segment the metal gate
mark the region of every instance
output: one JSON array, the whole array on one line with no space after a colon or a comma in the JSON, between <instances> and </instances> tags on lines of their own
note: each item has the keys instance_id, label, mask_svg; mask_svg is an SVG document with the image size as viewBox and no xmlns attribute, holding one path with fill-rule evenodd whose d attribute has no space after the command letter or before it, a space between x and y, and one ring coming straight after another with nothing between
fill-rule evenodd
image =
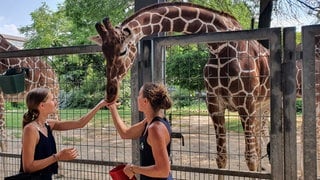
<instances>
[{"instance_id":1,"label":"metal gate","mask_svg":"<svg viewBox=\"0 0 320 180\"><path fill-rule=\"evenodd\" d=\"M319 24L314 26L308 26L302 27L302 42L303 56L302 60L303 66L303 121L302 125L303 133L303 161L304 179L317 179L319 176L320 161L319 158L319 138L320 134L319 129L319 122L320 124L319 115L320 112L319 107L319 90L320 92L319 82L320 78L319 69L320 68L319 63L320 60L319 55L320 41L319 43L320 28Z\"/></svg>"},{"instance_id":2,"label":"metal gate","mask_svg":"<svg viewBox=\"0 0 320 180\"><path fill-rule=\"evenodd\" d=\"M270 105L270 121L271 165L269 169L261 172L249 172L246 167L243 152L243 136L241 132L232 132L228 134L229 145L236 145L229 156L237 160L229 160L228 163L237 166L236 168L229 166L225 169L218 169L215 163L215 136L213 125L204 107L199 103L198 114L186 117L168 112L167 113L171 120L175 136L172 147L172 168L174 179L218 179L223 176L227 179L245 179L249 178L266 179L297 179L297 165L299 160L295 155L300 154L297 150L296 105L296 61L295 28L270 28L272 29L249 30L234 32L221 32L217 33L186 35L167 37L158 37L146 39L140 43L139 59L131 71L131 96L127 98L132 100L132 120L139 120L136 98L141 84L146 81L161 81L166 82L166 49L174 45L197 44L215 42L246 40L269 40L270 58L269 66L271 70L270 79L271 86ZM79 146L83 149L92 150L97 152L85 155L73 162L63 162L66 171L75 171L74 175L65 178L80 179L108 179L108 170L118 163L131 161L135 163L139 163L139 149L138 142L119 141L113 142L99 141L98 148L89 142ZM304 137L303 137L304 179L317 179L317 170L319 159L317 155L316 126L316 91L317 71L315 61L315 53L319 53L319 49L311 48L303 48L303 96L303 120ZM84 46L82 47L71 47L20 51L12 53L0 53L0 58L32 56L48 56L81 53L95 53L100 52L100 47L94 46ZM303 27L303 44L307 44L307 47L316 47L315 36L320 34L320 26ZM112 135L116 134L111 125L107 127L94 127L70 133L74 135L92 133L98 138L108 132ZM6 158L8 167L13 167L7 172L13 173L12 168L17 168L19 164L19 150L11 153L0 153L0 159ZM101 151L116 152L116 157L110 158L106 157L98 158L93 154L98 153L100 155ZM15 146L20 146L20 141L14 139L11 143ZM133 153L129 156L120 157L123 150L126 154ZM8 174L0 172L0 178ZM266 157L263 161L269 162ZM70 142L76 145L77 142ZM266 151L266 147L262 148ZM189 115L191 110L188 110Z\"/></svg>"}]
</instances>

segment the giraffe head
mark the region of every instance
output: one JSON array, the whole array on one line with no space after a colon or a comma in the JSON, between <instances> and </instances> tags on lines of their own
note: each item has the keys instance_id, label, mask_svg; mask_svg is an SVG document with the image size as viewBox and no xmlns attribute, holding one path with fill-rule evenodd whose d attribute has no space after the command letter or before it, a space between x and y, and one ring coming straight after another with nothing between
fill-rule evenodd
<instances>
[{"instance_id":1,"label":"giraffe head","mask_svg":"<svg viewBox=\"0 0 320 180\"><path fill-rule=\"evenodd\" d=\"M91 38L91 40L102 46L102 50L105 57L107 61L106 68L106 75L107 79L106 88L106 96L105 98L107 102L112 102L117 100L119 92L120 86L121 81L131 67L135 57L136 53L136 47L134 42L129 39L132 39L131 35L131 31L127 28L113 27L110 22L108 18L104 18L103 23L96 23L96 29L99 35L95 37Z\"/></svg>"}]
</instances>

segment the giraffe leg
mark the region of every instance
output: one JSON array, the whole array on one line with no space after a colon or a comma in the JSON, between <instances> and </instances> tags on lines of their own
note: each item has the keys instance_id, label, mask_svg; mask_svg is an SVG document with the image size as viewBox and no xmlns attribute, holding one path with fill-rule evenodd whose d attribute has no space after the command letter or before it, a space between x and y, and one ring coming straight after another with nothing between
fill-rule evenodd
<instances>
[{"instance_id":1,"label":"giraffe leg","mask_svg":"<svg viewBox=\"0 0 320 180\"><path fill-rule=\"evenodd\" d=\"M270 114L269 116L269 111L265 111L262 113L261 120L260 119L261 123L262 124L258 124L259 127L261 127L260 130L261 128L260 132L256 132L259 133L261 133L260 140L261 138L261 145L266 147L268 143L270 138L268 137L270 137L269 130L270 122L269 124L270 120L269 118Z\"/></svg>"},{"instance_id":2,"label":"giraffe leg","mask_svg":"<svg viewBox=\"0 0 320 180\"><path fill-rule=\"evenodd\" d=\"M5 123L4 119L0 119L0 129L1 137L0 139L1 143L0 141L1 152L5 152L7 151L6 136Z\"/></svg>"},{"instance_id":3,"label":"giraffe leg","mask_svg":"<svg viewBox=\"0 0 320 180\"><path fill-rule=\"evenodd\" d=\"M7 135L5 127L4 109L4 98L2 92L0 92L0 144L1 152L7 152ZM1 157L2 161L2 168L5 173L7 173L6 166L6 157ZM8 174L4 174L5 176Z\"/></svg>"},{"instance_id":4,"label":"giraffe leg","mask_svg":"<svg viewBox=\"0 0 320 180\"><path fill-rule=\"evenodd\" d=\"M215 93L211 92L210 85L206 84L207 94L206 99L208 112L213 122L216 135L216 146L217 150L216 163L219 169L224 168L226 168L227 163L227 159L226 138L226 133L224 111L225 113L225 107L221 105L219 99ZM218 180L224 180L224 175L218 175Z\"/></svg>"},{"instance_id":5,"label":"giraffe leg","mask_svg":"<svg viewBox=\"0 0 320 180\"><path fill-rule=\"evenodd\" d=\"M242 115L242 123L244 128L245 138L245 157L248 168L251 171L257 171L258 169L258 152L260 151L257 139L255 135L256 130L255 129L255 125L253 122L255 118L249 117L250 116L243 117Z\"/></svg>"},{"instance_id":6,"label":"giraffe leg","mask_svg":"<svg viewBox=\"0 0 320 180\"><path fill-rule=\"evenodd\" d=\"M1 150L2 152L6 152L7 150L7 141L5 125L4 110L4 100L3 95L4 94L0 93L0 144Z\"/></svg>"},{"instance_id":7,"label":"giraffe leg","mask_svg":"<svg viewBox=\"0 0 320 180\"><path fill-rule=\"evenodd\" d=\"M224 115L220 116L216 116L211 118L214 119L214 124L216 135L217 151L217 155L216 162L218 166L218 168L224 168L226 167L227 159L226 139L226 130L224 124L225 118L224 120Z\"/></svg>"},{"instance_id":8,"label":"giraffe leg","mask_svg":"<svg viewBox=\"0 0 320 180\"><path fill-rule=\"evenodd\" d=\"M262 170L261 163L261 157L262 152L261 147L261 143L264 137L263 133L265 133L264 126L267 126L263 123L266 123L264 117L260 120L258 118L252 123L255 123L255 141L256 139L255 147L257 155L257 162L256 160L257 166L257 170L260 171Z\"/></svg>"},{"instance_id":9,"label":"giraffe leg","mask_svg":"<svg viewBox=\"0 0 320 180\"><path fill-rule=\"evenodd\" d=\"M217 102L215 98L211 96L207 96L207 100L208 104L207 105L208 111L212 119L214 126L216 134L217 154L216 161L218 168L224 168L226 167L227 159L226 138L226 132L225 125L224 110L219 109L219 105L211 103L212 102Z\"/></svg>"}]
</instances>

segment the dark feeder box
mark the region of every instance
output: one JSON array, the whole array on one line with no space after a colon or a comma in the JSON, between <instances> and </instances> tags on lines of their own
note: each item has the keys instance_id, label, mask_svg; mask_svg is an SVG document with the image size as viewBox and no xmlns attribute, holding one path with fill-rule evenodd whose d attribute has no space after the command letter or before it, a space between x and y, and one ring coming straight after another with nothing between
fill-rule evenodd
<instances>
[{"instance_id":1,"label":"dark feeder box","mask_svg":"<svg viewBox=\"0 0 320 180\"><path fill-rule=\"evenodd\" d=\"M25 75L24 70L22 73L11 75L0 75L0 82L1 90L6 94L15 94L24 91L25 87Z\"/></svg>"}]
</instances>

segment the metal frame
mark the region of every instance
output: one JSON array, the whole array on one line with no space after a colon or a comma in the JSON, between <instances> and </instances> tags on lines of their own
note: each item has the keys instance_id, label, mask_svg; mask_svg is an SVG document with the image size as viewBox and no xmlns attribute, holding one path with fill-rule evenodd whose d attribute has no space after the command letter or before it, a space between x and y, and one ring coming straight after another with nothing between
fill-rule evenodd
<instances>
[{"instance_id":1,"label":"metal frame","mask_svg":"<svg viewBox=\"0 0 320 180\"><path fill-rule=\"evenodd\" d=\"M234 174L230 171L220 170L218 169L210 171L201 168L193 169L185 167L172 167L173 170L183 171L187 169L189 171L193 170L196 172L205 172L215 174L241 176L260 178L284 179L285 174L292 174L292 172L283 172L286 171L290 171L293 169L284 168L284 158L291 158L284 156L284 135L282 117L282 106L281 65L282 61L281 56L282 49L281 48L281 28L272 28L270 29L250 30L246 30L234 32L224 32L201 34L184 35L168 37L159 37L153 39L154 43L153 65L154 73L153 71L152 81L164 81L164 64L165 60L161 59L165 46L181 44L202 43L227 41L242 40L269 40L270 48L271 85L271 97L270 101L271 113L271 125L270 140L272 145L271 148L271 166L272 164L271 174L267 174L254 172L238 172ZM292 136L286 136L289 138Z\"/></svg>"},{"instance_id":2,"label":"metal frame","mask_svg":"<svg viewBox=\"0 0 320 180\"><path fill-rule=\"evenodd\" d=\"M303 125L303 157L304 179L317 179L317 141L316 130L317 122L315 101L316 99L315 82L316 84L315 73L316 73L315 68L315 36L320 34L320 25L315 25L311 26L306 26L302 27L302 44L305 45L303 49L303 57L302 61L303 65Z\"/></svg>"},{"instance_id":3,"label":"metal frame","mask_svg":"<svg viewBox=\"0 0 320 180\"><path fill-rule=\"evenodd\" d=\"M174 171L196 172L214 174L244 177L272 179L297 179L297 158L292 154L297 154L296 136L295 95L295 60L297 56L295 53L295 28L270 28L272 29L250 30L231 32L225 32L202 34L185 35L169 37L155 37L151 40L151 52L150 63L152 70L150 75L152 81L165 81L165 68L164 47L175 44L205 43L210 42L237 40L259 40L268 39L270 47L271 87L271 131L270 135L271 143L271 173L243 172L225 170L201 168L195 168L179 166L171 166ZM316 135L315 94L315 64L314 59L315 55L314 48L303 48L303 96L303 128L304 134L303 138L304 144L303 150L304 162L304 179L317 179L317 157ZM88 45L86 46L80 46L23 50L0 53L0 58L42 56L48 56L70 54L80 54L97 52L101 52L101 47L94 45ZM302 27L303 40L302 42L310 47L315 47L314 36L320 34L320 25ZM82 160L75 160L74 163L98 164L113 166L117 164L117 162ZM0 153L0 157L7 157L18 158L19 155L4 153ZM145 64L137 61L132 70L132 74L137 74L136 68ZM139 86L138 79L131 82L131 88L138 90ZM140 152L133 145L133 155ZM140 44L139 47L140 56L143 51ZM132 96L135 97L133 92Z\"/></svg>"}]
</instances>

